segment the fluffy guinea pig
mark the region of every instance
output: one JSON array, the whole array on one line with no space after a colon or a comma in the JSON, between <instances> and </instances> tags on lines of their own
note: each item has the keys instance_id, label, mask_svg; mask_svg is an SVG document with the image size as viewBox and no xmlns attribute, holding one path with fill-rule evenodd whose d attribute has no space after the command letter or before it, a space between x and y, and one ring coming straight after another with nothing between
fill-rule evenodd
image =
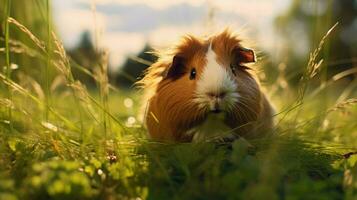
<instances>
[{"instance_id":1,"label":"fluffy guinea pig","mask_svg":"<svg viewBox=\"0 0 357 200\"><path fill-rule=\"evenodd\" d=\"M228 30L226 30L218 34L205 38L201 38L189 35L185 36L174 48L167 52L157 52L159 59L149 67L143 79L138 82L144 90L144 105L145 109L144 122L151 138L160 141L190 142L195 141L207 141L235 136L241 136L247 138L253 138L262 136L272 128L273 122L272 118L273 110L270 103L262 92L253 70L245 64L256 62L255 54L253 50L243 47L239 38Z\"/></svg>"}]
</instances>

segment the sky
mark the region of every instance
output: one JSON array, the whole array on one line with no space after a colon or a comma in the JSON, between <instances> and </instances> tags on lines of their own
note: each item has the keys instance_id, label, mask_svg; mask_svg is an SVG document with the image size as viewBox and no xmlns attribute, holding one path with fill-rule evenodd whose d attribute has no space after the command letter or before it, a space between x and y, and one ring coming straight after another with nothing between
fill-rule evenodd
<instances>
[{"instance_id":1,"label":"sky","mask_svg":"<svg viewBox=\"0 0 357 200\"><path fill-rule=\"evenodd\" d=\"M289 6L292 0L178 0L67 0L53 0L53 4L54 18L59 34L67 48L73 48L78 44L81 34L85 31L91 32L93 42L100 48L105 48L109 50L110 65L114 71L118 70L128 56L137 54L148 43L157 48L164 48L169 46L179 39L180 36L190 33L200 35L207 35L221 31L226 27L230 27L234 31L240 33L242 37L254 41L252 45L268 51L273 49L276 44L276 39L273 28L273 21L276 16L284 12Z\"/></svg>"}]
</instances>

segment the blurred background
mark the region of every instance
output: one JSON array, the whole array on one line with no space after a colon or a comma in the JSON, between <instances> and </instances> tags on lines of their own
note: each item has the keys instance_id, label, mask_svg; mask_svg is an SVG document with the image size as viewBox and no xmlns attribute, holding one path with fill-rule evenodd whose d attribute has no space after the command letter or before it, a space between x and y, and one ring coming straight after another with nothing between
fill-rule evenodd
<instances>
[{"instance_id":1,"label":"blurred background","mask_svg":"<svg viewBox=\"0 0 357 200\"><path fill-rule=\"evenodd\" d=\"M342 194L348 199L356 199L357 183L357 167L355 154L357 143L357 0L137 0L0 0L0 199L18 199L4 196L4 192L13 193L21 199L117 199L144 199L149 194L152 199L183 199L180 195L196 199L202 194L212 199L234 199L237 195L260 195L255 199L290 199L303 199L307 195L316 199L342 199ZM257 142L257 156L250 156L250 146L239 140L233 145L232 156L211 146L187 145L152 146L140 117L141 94L133 85L156 58L146 52L171 46L182 36L189 33L203 36L221 31L227 27L239 33L246 46L255 50L259 61L254 65L262 84L262 88L276 108L274 132L278 137L265 141ZM339 164L328 160L338 155ZM338 173L327 170L331 165Z\"/></svg>"},{"instance_id":2,"label":"blurred background","mask_svg":"<svg viewBox=\"0 0 357 200\"><path fill-rule=\"evenodd\" d=\"M265 72L260 74L264 84L270 85L274 83L280 78L280 89L297 84L298 80L306 66L309 58L309 54L318 44L324 34L338 21L339 24L325 43L321 54L323 58L322 75L317 81L325 81L339 73L355 67L357 62L357 0L226 0L222 1L204 0L179 0L173 1L151 0L53 0L49 5L52 11L49 16L45 12L46 5L43 1L35 0L13 0L10 11L10 15L26 27L39 38L45 39L47 35L47 19L51 22L53 30L59 35L73 61L92 72L100 57L99 52L106 48L109 52L108 65L108 73L111 83L121 88L130 88L135 81L155 58L146 52L154 48L164 48L169 46L181 36L188 33L203 35L214 33L228 27L241 34L243 38L248 38L252 47L258 51L259 63ZM12 75L14 79L24 74L29 74L36 79L41 72L41 66L45 63L37 59L31 59L31 54L22 54L12 51L11 57L16 69ZM25 34L15 27L10 27L10 34L14 48L19 45L14 41L21 41L31 48L37 48L29 40ZM89 76L73 67L72 71L75 77L90 88L95 86L95 81ZM356 72L351 71L345 78L347 84L356 78ZM4 40L3 31L5 23L1 23L1 39ZM1 15L5 12L3 4L0 8ZM56 76L53 72L48 74L54 80ZM4 67L5 61L1 58L0 65ZM2 48L4 52L4 43L0 42Z\"/></svg>"}]
</instances>

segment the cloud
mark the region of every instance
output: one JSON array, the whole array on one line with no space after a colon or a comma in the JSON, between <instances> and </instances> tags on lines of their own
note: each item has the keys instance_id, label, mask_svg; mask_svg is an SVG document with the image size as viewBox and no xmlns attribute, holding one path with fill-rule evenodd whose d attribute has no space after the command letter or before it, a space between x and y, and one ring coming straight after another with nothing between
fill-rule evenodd
<instances>
[{"instance_id":1,"label":"cloud","mask_svg":"<svg viewBox=\"0 0 357 200\"><path fill-rule=\"evenodd\" d=\"M112 33L107 33L102 36L101 43L102 47L106 48L109 50L110 54L110 60L109 60L114 70L125 61L126 57L134 53L136 53L143 49L146 41L145 36L145 35L139 33L121 32L110 32Z\"/></svg>"},{"instance_id":2,"label":"cloud","mask_svg":"<svg viewBox=\"0 0 357 200\"><path fill-rule=\"evenodd\" d=\"M196 23L196 22L204 20L204 18L208 12L208 8L205 6L199 7L193 6L189 4L184 3L169 7L161 10L151 7L146 4L126 5L121 5L117 4L113 5L98 5L96 10L101 13L104 13L111 18L116 18L120 21L112 20L108 28L109 31L120 31L143 32L148 32L160 27L161 26L171 25L173 24L178 26Z\"/></svg>"},{"instance_id":3,"label":"cloud","mask_svg":"<svg viewBox=\"0 0 357 200\"><path fill-rule=\"evenodd\" d=\"M69 48L73 47L77 44L79 40L79 36L85 31L90 31L93 33L95 26L97 26L97 31L98 29L100 33L104 31L106 26L107 26L108 20L106 16L96 12L96 23L94 23L94 17L92 12L87 10L69 9L59 12L61 13L55 16L56 27L59 32L61 37L64 41L65 45Z\"/></svg>"},{"instance_id":4,"label":"cloud","mask_svg":"<svg viewBox=\"0 0 357 200\"><path fill-rule=\"evenodd\" d=\"M177 0L173 1L167 0L94 0L95 4L98 5L115 5L115 4L124 6L127 5L136 5L140 4L142 5L144 4L156 9L165 9L169 7L174 6L178 4L186 3L191 5L194 6L200 6L204 4L208 0ZM76 0L78 1L85 4L90 4L94 1L84 0Z\"/></svg>"},{"instance_id":5,"label":"cloud","mask_svg":"<svg viewBox=\"0 0 357 200\"><path fill-rule=\"evenodd\" d=\"M148 42L157 47L164 47L175 42L181 36L188 33L193 33L197 35L209 34L221 30L225 27L230 26L234 30L245 30L246 35L261 43L259 46L270 48L275 44L271 42L274 36L272 32L274 16L286 9L290 4L291 0L251 0L247 1L243 0L226 0L222 1L204 0L176 0L178 1L149 0L53 0L54 16L59 31L67 48L74 47L77 43L82 32L88 30L93 34L95 25L99 39L99 45L109 49L110 53L110 63L114 68L119 66L125 59L127 55L138 53L144 46ZM96 5L96 23L94 23L94 14L91 9L91 5L94 1ZM213 11L213 18L209 18L209 13Z\"/></svg>"}]
</instances>

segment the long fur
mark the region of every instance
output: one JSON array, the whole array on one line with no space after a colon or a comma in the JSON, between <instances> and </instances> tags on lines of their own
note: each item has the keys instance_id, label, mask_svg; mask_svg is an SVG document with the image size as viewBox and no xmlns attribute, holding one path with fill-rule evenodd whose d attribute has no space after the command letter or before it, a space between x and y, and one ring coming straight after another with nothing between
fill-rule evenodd
<instances>
[{"instance_id":1,"label":"long fur","mask_svg":"<svg viewBox=\"0 0 357 200\"><path fill-rule=\"evenodd\" d=\"M191 141L193 136L186 133L191 129L203 123L209 114L209 108L195 104L197 83L207 63L206 54L211 47L217 56L216 59L220 66L225 66L225 70L230 70L229 66L235 59L231 52L241 45L239 38L228 30L226 30L220 33L207 38L200 38L190 35L183 37L181 41L171 49L164 51L159 51L155 52L159 58L157 62L150 66L146 72L144 78L137 83L144 90L143 105L145 111L144 120L150 136L154 139L163 141ZM262 134L263 129L270 129L273 123L271 118L273 111L265 95L261 92L260 87L253 70L243 66L237 66L238 71L236 77L232 76L237 86L236 92L239 94L238 101L233 104L226 112L224 123L231 128L234 133L246 137L256 137ZM178 55L185 58L185 74L181 77L177 79L171 79L166 77L172 63L173 57ZM188 76L189 72L193 67L197 70L198 80L189 80Z\"/></svg>"}]
</instances>

